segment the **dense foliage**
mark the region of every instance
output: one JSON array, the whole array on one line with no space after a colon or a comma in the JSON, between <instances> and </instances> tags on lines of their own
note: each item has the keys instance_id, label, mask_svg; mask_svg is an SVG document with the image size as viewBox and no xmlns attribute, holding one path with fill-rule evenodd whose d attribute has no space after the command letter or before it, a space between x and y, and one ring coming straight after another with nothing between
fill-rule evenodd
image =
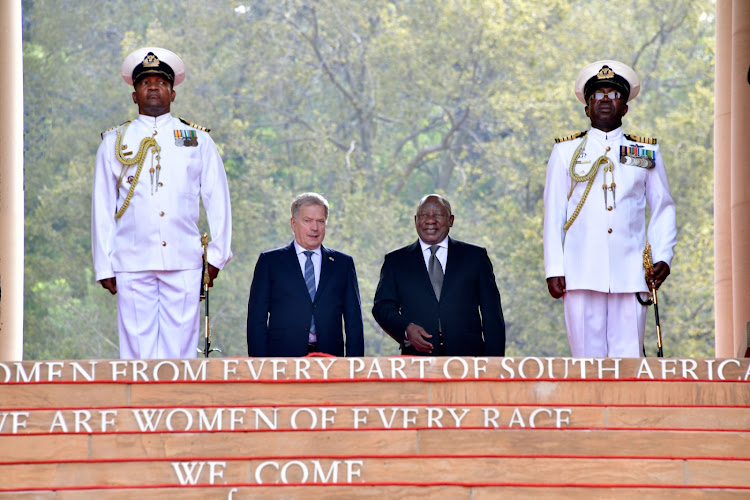
<instances>
[{"instance_id":1,"label":"dense foliage","mask_svg":"<svg viewBox=\"0 0 750 500\"><path fill-rule=\"evenodd\" d=\"M163 46L177 52L187 64L187 79L178 88L172 114L211 128L229 175L234 222L233 259L219 276L211 295L213 339L226 356L246 355L245 326L248 291L258 252L291 242L288 205L295 194L311 190L323 193L332 204L326 244L354 256L358 271L366 332L366 355L396 354L396 344L379 329L369 312L384 253L416 239L413 222L416 201L425 193L440 192L452 201L456 218L452 236L488 247L502 297L508 335L508 356L569 356L560 302L549 297L544 278L541 236L545 166L555 139L590 126L571 88L579 69L596 59L615 58L635 67L644 88L625 118L625 132L659 138L678 211L679 240L672 272L659 297L666 355L713 356L713 266L712 157L714 10L711 0L634 0L604 3L594 0L355 0L219 0L178 4L148 0L24 0L25 172L26 184L25 359L118 357L114 298L93 280L90 246L90 189L100 132L138 115L128 87L119 76L122 59L141 45ZM647 327L648 353L654 355L653 318Z\"/></svg>"}]
</instances>

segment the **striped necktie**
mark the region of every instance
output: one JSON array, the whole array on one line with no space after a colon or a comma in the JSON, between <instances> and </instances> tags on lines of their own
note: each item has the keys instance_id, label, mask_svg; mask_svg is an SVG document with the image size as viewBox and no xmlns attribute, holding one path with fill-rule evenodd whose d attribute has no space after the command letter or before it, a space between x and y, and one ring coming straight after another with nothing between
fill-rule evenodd
<instances>
[{"instance_id":1,"label":"striped necktie","mask_svg":"<svg viewBox=\"0 0 750 500\"><path fill-rule=\"evenodd\" d=\"M316 292L315 274L312 260L312 256L314 252L309 250L302 252L306 255L307 259L305 263L305 268L304 277L308 292L312 301L314 299ZM314 315L311 320L310 331L312 334L316 333L315 328L314 319Z\"/></svg>"}]
</instances>

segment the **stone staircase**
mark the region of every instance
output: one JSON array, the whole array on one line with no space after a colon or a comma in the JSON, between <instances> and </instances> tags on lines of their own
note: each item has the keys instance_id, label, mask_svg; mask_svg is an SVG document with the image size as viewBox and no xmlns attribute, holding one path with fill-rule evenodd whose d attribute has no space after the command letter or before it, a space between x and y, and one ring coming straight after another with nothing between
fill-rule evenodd
<instances>
[{"instance_id":1,"label":"stone staircase","mask_svg":"<svg viewBox=\"0 0 750 500\"><path fill-rule=\"evenodd\" d=\"M409 358L352 358L309 357L281 359L230 358L150 361L91 360L0 363L0 499L149 499L179 498L274 499L387 498L391 499L590 498L750 498L750 359Z\"/></svg>"}]
</instances>

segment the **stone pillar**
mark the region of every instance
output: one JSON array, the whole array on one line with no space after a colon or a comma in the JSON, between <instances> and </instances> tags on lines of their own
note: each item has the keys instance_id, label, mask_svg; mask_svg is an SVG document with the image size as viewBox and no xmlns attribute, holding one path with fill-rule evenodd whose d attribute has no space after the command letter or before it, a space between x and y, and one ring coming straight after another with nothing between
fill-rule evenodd
<instances>
[{"instance_id":1,"label":"stone pillar","mask_svg":"<svg viewBox=\"0 0 750 500\"><path fill-rule=\"evenodd\" d=\"M744 354L747 341L746 337L747 325L750 320L750 159L748 155L748 144L750 140L750 84L748 80L748 69L750 65L750 2L743 0L736 0L731 3L732 12L731 41L731 148L731 186L732 268L733 324L733 351L725 354L733 356Z\"/></svg>"},{"instance_id":2,"label":"stone pillar","mask_svg":"<svg viewBox=\"0 0 750 500\"><path fill-rule=\"evenodd\" d=\"M732 48L731 43L732 9L732 0L717 0L716 5L715 46L714 129L714 258L715 350L716 356L731 357L734 346L731 333L733 329L732 272L732 251L731 202L730 188L731 184L731 77Z\"/></svg>"},{"instance_id":3,"label":"stone pillar","mask_svg":"<svg viewBox=\"0 0 750 500\"><path fill-rule=\"evenodd\" d=\"M3 91L0 95L0 114L5 122L0 132L0 360L22 360L23 354L24 237L23 146L23 70L22 47L22 12L21 1L0 1L0 65L3 69Z\"/></svg>"}]
</instances>

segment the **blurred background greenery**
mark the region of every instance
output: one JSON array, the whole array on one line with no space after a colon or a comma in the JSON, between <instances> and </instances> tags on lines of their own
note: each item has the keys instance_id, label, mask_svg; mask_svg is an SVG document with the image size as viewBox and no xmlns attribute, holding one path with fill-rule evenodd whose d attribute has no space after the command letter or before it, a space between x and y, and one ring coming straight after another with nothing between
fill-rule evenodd
<instances>
[{"instance_id":1,"label":"blurred background greenery","mask_svg":"<svg viewBox=\"0 0 750 500\"><path fill-rule=\"evenodd\" d=\"M379 329L370 312L384 253L417 239L412 222L417 199L434 191L450 198L456 218L451 236L486 246L493 262L506 320L509 356L569 356L561 303L549 297L544 278L541 234L545 170L555 138L589 128L583 109L572 90L579 69L597 59L614 58L633 66L642 80L642 90L625 119L625 132L658 138L678 212L678 243L671 276L660 292L660 313L666 356L713 356L713 151L714 4L708 0L627 1L501 0L220 0L173 3L148 0L23 0L25 139L25 359L117 358L116 299L94 282L90 246L91 182L100 132L138 116L119 70L123 58L140 46L161 46L178 53L187 65L187 78L177 89L172 114L210 128L225 163L232 197L234 258L221 273L211 294L212 339L225 356L245 356L247 299L258 252L290 243L289 202L301 191L317 191L329 198L331 211L325 244L354 256L359 276L367 356L397 354L397 345ZM647 353L655 355L653 319L649 313Z\"/></svg>"}]
</instances>

